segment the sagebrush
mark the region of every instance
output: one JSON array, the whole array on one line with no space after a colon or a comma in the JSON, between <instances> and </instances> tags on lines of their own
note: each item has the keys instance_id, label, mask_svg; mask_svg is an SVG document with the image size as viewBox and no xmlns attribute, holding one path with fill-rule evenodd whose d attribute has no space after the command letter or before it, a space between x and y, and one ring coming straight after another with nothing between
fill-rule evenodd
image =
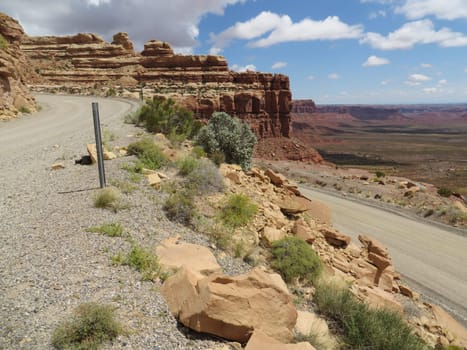
<instances>
[{"instance_id":1,"label":"sagebrush","mask_svg":"<svg viewBox=\"0 0 467 350\"><path fill-rule=\"evenodd\" d=\"M221 209L220 218L223 223L228 226L236 228L237 227L243 226L250 222L256 214L258 210L257 206L247 195L241 194L233 194L228 197L225 206Z\"/></svg>"},{"instance_id":2,"label":"sagebrush","mask_svg":"<svg viewBox=\"0 0 467 350\"><path fill-rule=\"evenodd\" d=\"M254 145L256 144L257 140L249 125L237 118L234 118L224 112L214 112L207 125L201 129L195 139L196 144L202 146L208 155L215 155L221 153L223 154L227 163L232 163L239 164L245 170L250 170L252 163L252 158Z\"/></svg>"},{"instance_id":3,"label":"sagebrush","mask_svg":"<svg viewBox=\"0 0 467 350\"><path fill-rule=\"evenodd\" d=\"M141 163L139 167L143 167L148 169L155 170L159 169L164 165L168 164L168 159L164 154L159 146L155 144L155 142L149 138L144 138L128 145L128 154L132 155L136 155Z\"/></svg>"}]
</instances>

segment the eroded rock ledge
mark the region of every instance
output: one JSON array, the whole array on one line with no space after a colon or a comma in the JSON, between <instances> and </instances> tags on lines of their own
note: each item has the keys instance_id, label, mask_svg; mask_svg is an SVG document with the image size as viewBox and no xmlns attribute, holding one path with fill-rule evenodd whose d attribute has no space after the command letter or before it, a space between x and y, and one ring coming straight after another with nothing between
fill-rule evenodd
<instances>
[{"instance_id":1,"label":"eroded rock ledge","mask_svg":"<svg viewBox=\"0 0 467 350\"><path fill-rule=\"evenodd\" d=\"M257 136L263 138L284 136L289 138L290 128L291 95L288 77L280 74L275 74L252 72L238 73L230 71L226 60L223 56L205 55L176 55L168 43L155 40L148 41L141 53L136 53L131 42L126 33L116 33L111 44L94 34L80 34L62 37L29 37L24 40L21 47L31 61L37 76L30 76L29 80L34 89L56 92L65 92L89 94L110 91L116 86L118 94L149 97L155 94L171 97L194 111L197 118L207 120L214 111L223 111L247 121Z\"/></svg>"}]
</instances>

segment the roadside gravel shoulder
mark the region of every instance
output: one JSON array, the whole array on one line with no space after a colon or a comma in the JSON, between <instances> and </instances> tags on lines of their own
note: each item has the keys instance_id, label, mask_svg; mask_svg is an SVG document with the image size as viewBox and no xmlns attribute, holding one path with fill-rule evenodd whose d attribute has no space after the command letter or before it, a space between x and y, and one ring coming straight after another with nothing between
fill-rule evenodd
<instances>
[{"instance_id":1,"label":"roadside gravel shoulder","mask_svg":"<svg viewBox=\"0 0 467 350\"><path fill-rule=\"evenodd\" d=\"M117 221L135 242L147 248L155 248L158 242L170 236L179 235L185 241L209 246L208 238L185 227L168 221L160 208L164 194L149 187L142 181L132 193L122 195L127 207L116 212L93 207L93 199L98 190L97 166L74 165L74 161L86 153L86 144L93 139L92 121L89 128L78 123L77 129L71 133L65 126L62 133L49 132L51 136L37 140L17 139L18 146L11 151L0 153L3 162L0 192L0 340L0 349L50 349L50 335L59 322L71 314L72 310L81 303L92 301L115 306L117 314L129 332L127 336L121 336L112 344L106 345L105 349L209 349L222 344L221 340L197 335L178 325L159 292L160 283L143 282L139 273L126 266L112 266L111 257L116 254L129 251L130 243L124 238L113 238L85 231L89 227ZM98 99L102 103L101 116L103 128L115 135L114 145L127 145L140 130L123 123L123 116L138 104ZM129 181L127 172L121 167L132 160L129 156L105 162L108 184L114 180ZM249 268L243 262L214 251L226 273L239 273ZM41 123L32 116L17 122L0 126L0 138L21 123L19 130ZM46 106L42 113L53 113L53 97L38 97L39 101L51 105L50 109ZM66 97L73 106L70 113L80 104L79 97ZM62 162L66 168L52 171L50 166L57 161ZM55 120L52 116L43 114L38 116L51 124ZM29 146L21 146L24 140ZM120 104L116 109L111 104Z\"/></svg>"}]
</instances>

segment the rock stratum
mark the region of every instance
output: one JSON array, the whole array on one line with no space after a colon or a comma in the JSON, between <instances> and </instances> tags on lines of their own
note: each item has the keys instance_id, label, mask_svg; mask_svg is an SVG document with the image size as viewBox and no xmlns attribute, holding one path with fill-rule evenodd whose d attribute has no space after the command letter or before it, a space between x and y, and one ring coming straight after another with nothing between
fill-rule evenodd
<instances>
[{"instance_id":1,"label":"rock stratum","mask_svg":"<svg viewBox=\"0 0 467 350\"><path fill-rule=\"evenodd\" d=\"M0 13L0 120L10 119L16 116L19 111L33 111L35 106L34 98L30 95L26 83L26 78L28 67L26 59L20 49L20 43L24 36L24 31L20 24L15 20L5 14Z\"/></svg>"},{"instance_id":2,"label":"rock stratum","mask_svg":"<svg viewBox=\"0 0 467 350\"><path fill-rule=\"evenodd\" d=\"M28 37L23 40L21 48L30 60L36 74L29 77L29 81L34 89L40 91L94 94L105 91L110 95L132 95L136 97L159 95L172 98L192 110L198 119L207 120L214 111L223 111L246 121L259 138L281 137L290 137L290 112L292 104L289 79L286 75L252 72L238 73L229 70L228 63L224 57L211 55L183 55L175 54L170 45L165 42L155 40L147 41L141 53L135 52L133 45L126 33L117 33L110 44L96 34L81 34L71 36L57 37L52 36L40 37Z\"/></svg>"}]
</instances>

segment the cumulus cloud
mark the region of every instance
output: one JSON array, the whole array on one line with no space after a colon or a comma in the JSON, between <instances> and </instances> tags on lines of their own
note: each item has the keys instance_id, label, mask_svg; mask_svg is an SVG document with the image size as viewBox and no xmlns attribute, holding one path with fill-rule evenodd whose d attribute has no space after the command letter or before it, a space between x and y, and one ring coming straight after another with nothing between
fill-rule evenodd
<instances>
[{"instance_id":1,"label":"cumulus cloud","mask_svg":"<svg viewBox=\"0 0 467 350\"><path fill-rule=\"evenodd\" d=\"M411 86L418 86L425 82L430 81L431 79L431 78L425 75L421 74L410 74L405 84Z\"/></svg>"},{"instance_id":2,"label":"cumulus cloud","mask_svg":"<svg viewBox=\"0 0 467 350\"><path fill-rule=\"evenodd\" d=\"M236 64L233 64L231 67L232 70L238 72L245 72L250 71L254 72L257 71L256 65L250 64L244 66L240 66Z\"/></svg>"},{"instance_id":3,"label":"cumulus cloud","mask_svg":"<svg viewBox=\"0 0 467 350\"><path fill-rule=\"evenodd\" d=\"M362 25L349 25L343 22L336 16L330 16L323 20L317 21L307 18L294 23L288 15L279 15L275 13L267 11L263 11L257 16L245 22L239 22L216 35L212 33L211 38L213 45L211 52L218 53L236 39L249 40L248 46L253 47L266 47L284 42L299 41L353 39L361 37L363 30Z\"/></svg>"},{"instance_id":4,"label":"cumulus cloud","mask_svg":"<svg viewBox=\"0 0 467 350\"><path fill-rule=\"evenodd\" d=\"M17 0L13 1L1 1L0 10L19 20L29 35L56 35L75 34L79 32L93 32L102 36L109 41L115 33L121 31L127 31L139 49L143 43L151 39L157 39L168 41L176 48L191 49L197 45L198 28L201 17L209 13L221 15L226 7L247 0L180 0L162 1L140 0L88 0L84 1L78 0Z\"/></svg>"},{"instance_id":5,"label":"cumulus cloud","mask_svg":"<svg viewBox=\"0 0 467 350\"><path fill-rule=\"evenodd\" d=\"M407 23L395 31L390 33L386 37L378 33L370 32L366 33L360 41L360 43L368 44L376 49L386 50L407 49L413 48L416 44L437 44L442 47L454 47L467 46L467 35L459 32L454 32L448 28L442 28L439 30L435 30L433 22L427 19Z\"/></svg>"},{"instance_id":6,"label":"cumulus cloud","mask_svg":"<svg viewBox=\"0 0 467 350\"><path fill-rule=\"evenodd\" d=\"M328 78L332 80L336 80L340 79L340 75L336 73L330 73L328 76Z\"/></svg>"},{"instance_id":7,"label":"cumulus cloud","mask_svg":"<svg viewBox=\"0 0 467 350\"><path fill-rule=\"evenodd\" d=\"M389 60L385 58L379 57L373 55L369 57L368 58L362 65L364 67L369 67L385 65L389 64L390 62Z\"/></svg>"},{"instance_id":8,"label":"cumulus cloud","mask_svg":"<svg viewBox=\"0 0 467 350\"><path fill-rule=\"evenodd\" d=\"M467 19L467 2L464 0L406 0L404 4L401 6L396 7L396 12L403 14L410 19L417 19L432 15L440 19L450 20L461 19Z\"/></svg>"},{"instance_id":9,"label":"cumulus cloud","mask_svg":"<svg viewBox=\"0 0 467 350\"><path fill-rule=\"evenodd\" d=\"M274 70L283 68L287 67L287 63L285 62L279 61L275 63L274 63L271 68Z\"/></svg>"}]
</instances>

